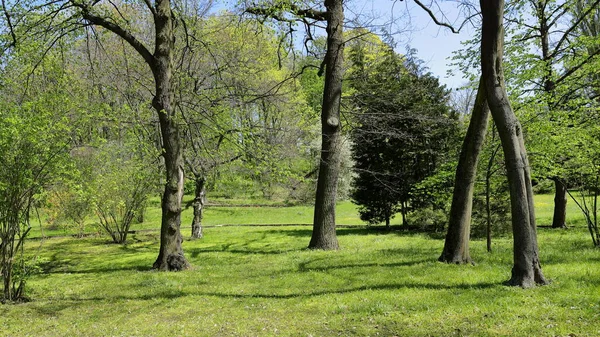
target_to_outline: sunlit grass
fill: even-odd
[[[310,226],[264,227],[207,227],[205,239],[184,242],[185,253],[193,266],[191,270],[178,273],[162,273],[149,271],[158,249],[158,240],[155,234],[134,235],[129,246],[109,244],[105,238],[51,239],[45,242],[39,259],[45,272],[32,278],[28,285],[31,303],[0,306],[0,334],[12,336],[30,335],[35,336],[309,336],[457,336],[599,336],[600,330],[600,251],[591,248],[584,229],[558,230],[540,229],[541,257],[545,274],[554,281],[548,286],[525,290],[501,285],[509,276],[512,258],[510,239],[495,239],[493,254],[486,253],[483,240],[472,242],[472,254],[478,263],[474,266],[455,266],[435,262],[444,242],[428,235],[401,231],[388,233],[361,228],[343,228],[339,230],[340,251],[328,252],[305,250],[310,234]]]
[[[193,266],[190,270],[178,273],[162,273],[149,271],[158,251],[159,212],[156,203],[149,208],[145,223],[136,227],[154,230],[132,234],[126,246],[111,244],[107,237],[91,236],[83,239],[61,238],[28,241],[27,248],[31,254],[36,253],[43,272],[32,277],[26,287],[32,302],[16,305],[0,305],[0,336],[380,336],[600,336],[600,250],[592,248],[585,228],[581,225],[565,230],[539,229],[540,254],[544,273],[552,281],[551,285],[526,290],[504,286],[512,265],[512,243],[509,237],[493,238],[493,253],[486,253],[484,240],[474,240],[471,244],[471,254],[477,266],[446,265],[436,262],[443,245],[443,235],[417,233],[400,230],[388,232],[362,226],[352,203],[344,202],[337,207],[340,223],[356,226],[337,229],[341,250],[329,252],[305,250],[311,235],[312,210],[311,206],[207,208],[205,239],[184,242],[185,254]],[[540,224],[551,212],[552,196],[537,196],[536,203]],[[218,226],[229,224],[293,224],[286,226]],[[184,226],[191,220],[190,209],[183,216]]]
[[[289,225],[310,225],[313,221],[313,205],[298,205],[288,206],[282,201],[277,201],[257,199],[209,199],[210,204],[206,208],[203,222],[205,226],[238,225],[282,224]],[[139,224],[132,224],[131,230],[159,230],[161,215],[159,198],[155,197],[149,200],[144,222]],[[336,208],[336,220],[338,225],[366,225],[364,221],[360,220],[357,210],[357,206],[349,201],[340,201]],[[551,226],[553,211],[553,195],[535,195],[536,216],[539,226]],[[574,202],[569,199],[567,211],[567,225],[584,225],[584,218]],[[182,231],[187,235],[190,230],[193,213],[191,207],[185,207],[182,213]],[[64,228],[50,229],[44,226],[43,234],[48,237],[73,235],[73,230]],[[96,235],[101,234],[98,227],[94,225],[95,220],[92,215],[85,230],[88,235]],[[40,237],[42,233],[38,221],[33,219],[33,227],[30,237]],[[391,226],[398,226],[403,223],[399,215],[391,220]],[[187,195],[184,199],[184,204],[188,204],[191,197]]]

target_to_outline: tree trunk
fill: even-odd
[[[484,143],[490,114],[486,99],[486,93],[483,80],[481,78],[467,133],[463,142],[455,177],[453,197],[450,213],[448,230],[443,251],[438,261],[449,263],[463,264],[472,263],[469,251],[469,244],[473,193],[479,157]]]
[[[4,289],[4,293],[3,297],[4,301],[13,301],[12,286],[12,270],[13,266],[12,265],[12,256],[8,256],[9,252],[2,251],[4,260],[2,266],[2,276]]]
[[[182,270],[188,268],[188,263],[184,256],[182,245],[182,236],[180,231],[184,177],[183,160],[180,143],[179,129],[174,114],[173,98],[171,86],[172,64],[172,52],[174,44],[174,38],[172,14],[169,0],[156,0],[154,17],[156,33],[155,42],[154,62],[151,66],[155,80],[156,92],[152,104],[158,114],[163,144],[163,153],[166,170],[166,183],[161,203],[162,209],[161,234],[159,254],[152,268],[160,270]]]
[[[344,49],[343,40],[343,23],[344,19],[343,4],[341,0],[324,0],[328,15],[327,20],[327,52],[325,58],[325,83],[321,118],[322,130],[322,145],[315,204],[314,219],[312,236],[308,248],[315,249],[334,250],[339,248],[335,230],[335,211],[340,161],[341,139],[340,104],[342,92],[342,81],[344,70],[342,66]]]
[[[203,213],[205,201],[206,192],[205,183],[205,177],[201,177],[196,177],[195,184],[195,197],[193,203],[193,212],[192,229],[191,238],[203,238],[202,223]]]
[[[552,228],[567,228],[566,223],[566,215],[567,197],[567,193],[566,188],[561,182],[559,178],[553,178],[555,185],[554,210],[553,217]]]
[[[489,171],[486,175],[486,241],[487,253],[491,252],[492,239],[491,230],[492,226],[491,225],[492,221],[491,220],[491,175]],[[490,167],[488,164],[488,171]],[[491,162],[491,157],[490,160]]]
[[[174,99],[171,85],[172,67],[172,55],[175,39],[173,15],[170,0],[155,0],[151,9],[154,21],[155,33],[154,53],[150,52],[131,32],[114,21],[95,14],[91,7],[97,2],[70,2],[73,6],[80,9],[82,17],[90,23],[96,25],[101,26],[117,35],[132,46],[150,67],[155,81],[155,94],[151,104],[158,114],[160,130],[162,138],[162,147],[166,173],[165,189],[161,201],[162,212],[160,246],[159,254],[153,265],[153,269],[164,270],[179,270],[186,269],[189,265],[184,256],[181,244],[183,240],[180,231],[184,179],[183,160],[180,143],[179,129],[175,118]]]
[[[512,277],[507,283],[514,286],[529,287],[539,284],[547,283],[542,273],[539,259],[532,189],[529,164],[523,139],[521,126],[511,108],[505,88],[502,65],[504,2],[503,0],[479,0],[482,12],[482,34],[481,51],[482,73],[487,94],[487,99],[491,113],[498,130],[505,156],[505,162],[510,191],[513,235],[514,242],[513,247],[514,265],[512,269]]]

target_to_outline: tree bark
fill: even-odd
[[[193,211],[192,230],[191,237],[195,239],[203,237],[202,222],[206,193],[205,182],[205,178],[201,176],[197,176],[195,182],[195,197],[193,203]]]
[[[473,193],[479,157],[484,143],[490,116],[486,98],[486,93],[483,80],[481,77],[467,133],[463,142],[455,177],[453,197],[450,213],[448,230],[443,251],[438,261],[449,263],[464,264],[473,263],[469,251],[469,244]]]
[[[559,178],[553,178],[555,185],[554,209],[553,216],[552,228],[567,228],[566,223],[566,216],[567,196],[566,187],[562,183]]]
[[[491,232],[492,228],[491,223],[492,223],[491,216],[491,175],[489,171],[491,165],[488,165],[488,171],[486,175],[486,241],[487,253],[491,252],[492,240],[492,236]],[[490,164],[492,159],[490,157]]]
[[[407,226],[408,225],[407,220],[407,212],[406,207],[407,209],[406,203],[407,202],[403,201],[401,203],[401,208],[402,224],[403,226]]]
[[[174,118],[175,109],[173,105],[174,99],[171,85],[172,67],[172,55],[175,40],[173,14],[170,0],[156,0],[153,6],[147,5],[153,16],[155,29],[155,49],[153,54],[129,31],[111,19],[94,13],[93,8],[95,2],[89,4],[77,1],[71,1],[72,5],[81,10],[83,18],[92,24],[103,27],[117,35],[133,47],[149,66],[153,74],[155,85],[155,93],[152,104],[158,115],[161,135],[166,177],[165,189],[161,201],[162,212],[160,246],[159,254],[153,265],[153,269],[164,270],[185,270],[189,265],[183,254],[182,243],[182,237],[180,231],[184,177],[183,160],[180,142],[179,128]]]
[[[174,118],[173,96],[171,87],[172,65],[172,52],[174,45],[173,19],[169,0],[156,0],[154,13],[155,33],[156,33],[154,59],[151,66],[155,81],[156,92],[152,104],[158,114],[163,144],[163,153],[166,170],[166,183],[161,203],[162,209],[161,234],[159,254],[152,268],[160,270],[171,270],[176,271],[186,269],[189,265],[184,256],[182,245],[182,236],[180,231],[184,177],[183,160],[180,142],[179,128]]]
[[[340,105],[342,90],[342,81],[344,70],[342,66],[344,49],[343,40],[343,23],[344,19],[343,4],[341,0],[325,0],[325,6],[327,10],[327,50],[325,58],[325,84],[323,96],[323,103],[321,116],[322,134],[322,145],[316,196],[312,237],[308,248],[315,249],[334,250],[339,248],[335,228],[335,211],[340,161],[341,139]]]
[[[511,203],[513,238],[513,251],[514,263],[511,279],[506,283],[515,286],[528,287],[547,283],[542,273],[539,257],[532,189],[529,164],[524,144],[521,126],[510,105],[505,88],[502,65],[504,0],[479,0],[482,12],[482,28],[481,51],[482,73],[487,94],[487,99],[491,113],[498,130],[504,152],[511,199]]]

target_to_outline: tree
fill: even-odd
[[[539,257],[530,169],[520,124],[511,108],[505,86],[502,64],[503,38],[503,27],[504,1],[500,0],[481,1],[482,21],[481,55],[482,75],[488,103],[494,121],[497,126],[504,153],[511,198],[511,208],[514,244],[513,245],[514,264],[511,278],[508,282],[509,285],[527,287],[547,283],[542,273]]]
[[[468,129],[463,142],[455,177],[454,189],[449,219],[448,229],[443,250],[438,261],[459,264],[473,263],[469,250],[470,232],[474,186],[476,178],[476,172],[480,154],[482,150],[490,115],[487,101],[485,83],[481,77]]]
[[[20,54],[34,53],[35,46],[22,46],[22,49],[13,51],[5,60],[7,68],[3,70],[2,77],[3,86],[0,92],[3,98],[0,107],[0,201],[0,271],[3,283],[3,292],[0,302],[24,300],[26,278],[31,272],[28,257],[24,254],[26,239],[31,227],[30,219],[34,216],[35,203],[41,200],[41,193],[62,174],[70,169],[68,161],[71,129],[70,121],[65,117],[74,107],[69,90],[70,81],[64,74],[56,62],[49,61],[39,65],[38,71],[33,71],[25,58],[19,59]],[[20,74],[22,70],[30,71],[29,86],[24,86]]]
[[[115,243],[125,244],[130,228],[134,220],[142,210],[145,203],[157,180],[155,173],[155,166],[147,158],[157,157],[144,153],[144,144],[136,145],[110,142],[103,145],[96,151],[86,154],[94,158],[90,161],[92,165],[91,189],[94,194],[93,200],[94,210],[98,218],[101,229],[108,233]]]
[[[178,67],[178,95],[180,99],[179,109],[183,118],[184,157],[188,173],[196,186],[194,190],[195,198],[191,204],[195,215],[192,221],[192,237],[200,237],[202,210],[208,188],[225,195],[232,193],[238,197],[243,193],[249,196],[258,190],[265,198],[272,198],[290,181],[301,179],[301,170],[309,160],[306,154],[306,143],[312,141],[315,136],[312,125],[315,121],[299,88],[295,73],[290,67],[292,55],[279,49],[281,41],[270,27],[257,26],[255,21],[237,17],[229,12],[203,20],[186,20],[187,30],[194,36],[204,36],[201,41],[191,39],[178,57],[181,61]],[[239,191],[239,182],[247,184],[243,192]],[[233,184],[233,192],[228,191]]]
[[[308,246],[309,249],[335,250],[339,248],[335,230],[335,211],[338,181],[340,166],[341,134],[340,104],[342,97],[342,81],[344,74],[343,62],[344,56],[344,15],[343,0],[324,0],[325,11],[309,8],[300,8],[294,3],[276,3],[269,6],[259,6],[253,5],[247,6],[246,11],[250,13],[288,23],[299,22],[310,25],[307,20],[320,21],[326,21],[327,45],[325,57],[322,63],[320,72],[324,71],[325,75],[321,115],[322,141],[315,204],[312,236]],[[291,14],[294,18],[290,19],[286,16]],[[308,40],[313,39],[309,32]]]
[[[546,0],[522,3],[517,2],[514,17],[508,19],[517,25],[512,37],[520,43],[511,50],[511,66],[516,68],[511,75],[517,83],[521,82],[523,87],[533,87],[534,96],[522,94],[526,89],[520,89],[521,93],[516,93],[523,101],[522,106],[526,107],[535,105],[546,114],[536,110],[535,115],[527,126],[535,132],[540,130],[539,123],[535,123],[535,117],[552,120],[551,135],[556,139],[565,127],[559,123],[573,124],[565,116],[565,110],[570,110],[569,102],[577,91],[576,79],[579,75],[577,70],[594,61],[600,53],[597,49],[582,57],[573,52],[581,42],[572,35],[584,26],[588,19],[600,5],[600,1],[592,1],[577,12],[571,9],[575,4],[570,1],[560,1]],[[566,228],[567,189],[564,184],[569,173],[561,169],[569,157],[563,152],[557,151],[553,153],[547,149],[543,149],[549,159],[545,168],[550,174],[546,176],[555,183],[555,203],[552,228]],[[534,22],[530,24],[521,12],[529,5]],[[546,133],[538,137],[549,137]],[[563,137],[560,142],[569,141]],[[529,49],[527,53],[522,52]]]
[[[339,0],[325,0],[327,28],[327,49],[324,61],[325,69],[325,81],[321,116],[322,136],[322,144],[316,195],[312,236],[308,248],[313,249],[321,249],[330,250],[339,248],[335,230],[335,212],[340,161],[341,137],[340,103],[342,98],[342,81],[344,74],[343,62],[344,54],[344,42],[343,38],[344,22],[344,15],[343,2]]]
[[[565,149],[566,144],[572,144],[572,140],[565,139],[567,124],[573,124],[573,119],[566,117],[573,114],[564,111],[573,95],[578,70],[593,59],[590,54],[577,58],[570,54],[577,42],[572,37],[574,31],[581,23],[581,19],[588,15],[570,15],[570,9],[572,4],[568,2],[545,1],[513,2],[506,19],[511,26],[507,28],[511,35],[507,48],[506,76],[511,88],[511,98],[517,102],[517,109],[522,117],[526,119],[524,131],[532,141],[534,148],[534,164],[541,179],[553,178],[556,185],[556,204],[553,225],[559,227],[564,225],[566,198],[564,185],[556,183],[567,173],[562,167],[568,155]],[[463,51],[458,55],[460,67],[464,70],[475,64],[478,57],[474,51],[479,39],[474,39],[467,42],[471,48]],[[461,258],[447,253],[451,251],[468,251],[468,247],[463,244],[456,244],[457,240],[447,241],[440,261],[460,262]],[[467,241],[469,236],[468,227],[455,216],[451,214],[450,236],[462,235]],[[471,199],[458,189],[459,195],[455,195],[457,205],[463,203],[456,209],[466,210],[466,204],[471,204]],[[455,222],[461,224],[461,230],[453,230]],[[556,29],[560,25],[564,25],[572,17],[572,24]],[[465,139],[465,143],[473,144],[472,140]],[[529,15],[522,15],[530,7]],[[598,5],[595,0],[589,8]]]
[[[371,223],[385,222],[388,228],[391,219],[397,211],[401,211],[404,224],[410,204],[413,208],[419,203],[415,198],[415,186],[434,173],[445,160],[444,155],[452,144],[451,137],[457,133],[455,116],[447,106],[450,93],[429,74],[423,74],[413,60],[403,58],[388,47],[385,53],[371,62],[365,62],[365,53],[360,50],[351,50],[353,65],[359,69],[353,71],[350,84],[354,93],[351,98],[356,111],[356,127],[352,129],[353,155],[357,176],[354,182],[353,200],[359,205],[359,211],[362,219]]]
[[[176,102],[173,89],[173,60],[177,11],[169,0],[144,1],[146,13],[134,12],[133,16],[150,18],[154,38],[153,44],[138,36],[130,23],[139,21],[124,17],[127,8],[138,8],[134,5],[84,1],[63,0],[58,2],[37,3],[21,8],[22,4],[14,3],[13,8],[3,7],[4,15],[8,22],[7,27],[11,28],[12,37],[16,40],[22,34],[45,36],[51,36],[50,47],[67,34],[85,26],[101,27],[117,36],[130,46],[145,62],[152,74],[154,81],[152,105],[158,117],[159,122],[165,168],[165,185],[161,203],[162,211],[160,246],[159,254],[153,265],[154,270],[183,270],[189,266],[182,249],[182,237],[180,231],[183,189],[184,185],[184,165],[180,141],[180,132],[176,117]],[[147,45],[153,45],[153,52]]]

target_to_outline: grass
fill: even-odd
[[[127,246],[109,244],[106,237],[91,237],[83,239],[59,238],[44,240],[39,259],[44,272],[30,279],[28,290],[33,301],[25,304],[0,306],[0,336],[383,336],[600,336],[600,251],[592,248],[585,228],[580,226],[566,230],[539,229],[541,259],[545,274],[554,281],[550,285],[527,290],[503,286],[502,282],[508,279],[512,262],[511,239],[494,238],[493,254],[485,253],[485,241],[472,241],[472,255],[479,264],[475,266],[455,266],[435,262],[444,243],[439,236],[404,231],[384,232],[359,226],[337,230],[342,250],[331,252],[305,250],[310,237],[310,226],[224,226],[205,228],[205,239],[183,242],[186,255],[194,267],[190,270],[178,273],[161,273],[149,271],[158,249],[157,233],[134,234]],[[273,214],[286,209],[256,211],[271,214],[261,218],[251,212],[252,208],[239,208],[255,221],[262,219],[292,223],[298,215],[285,213],[279,221]],[[39,241],[31,241],[29,248],[36,248]]]

